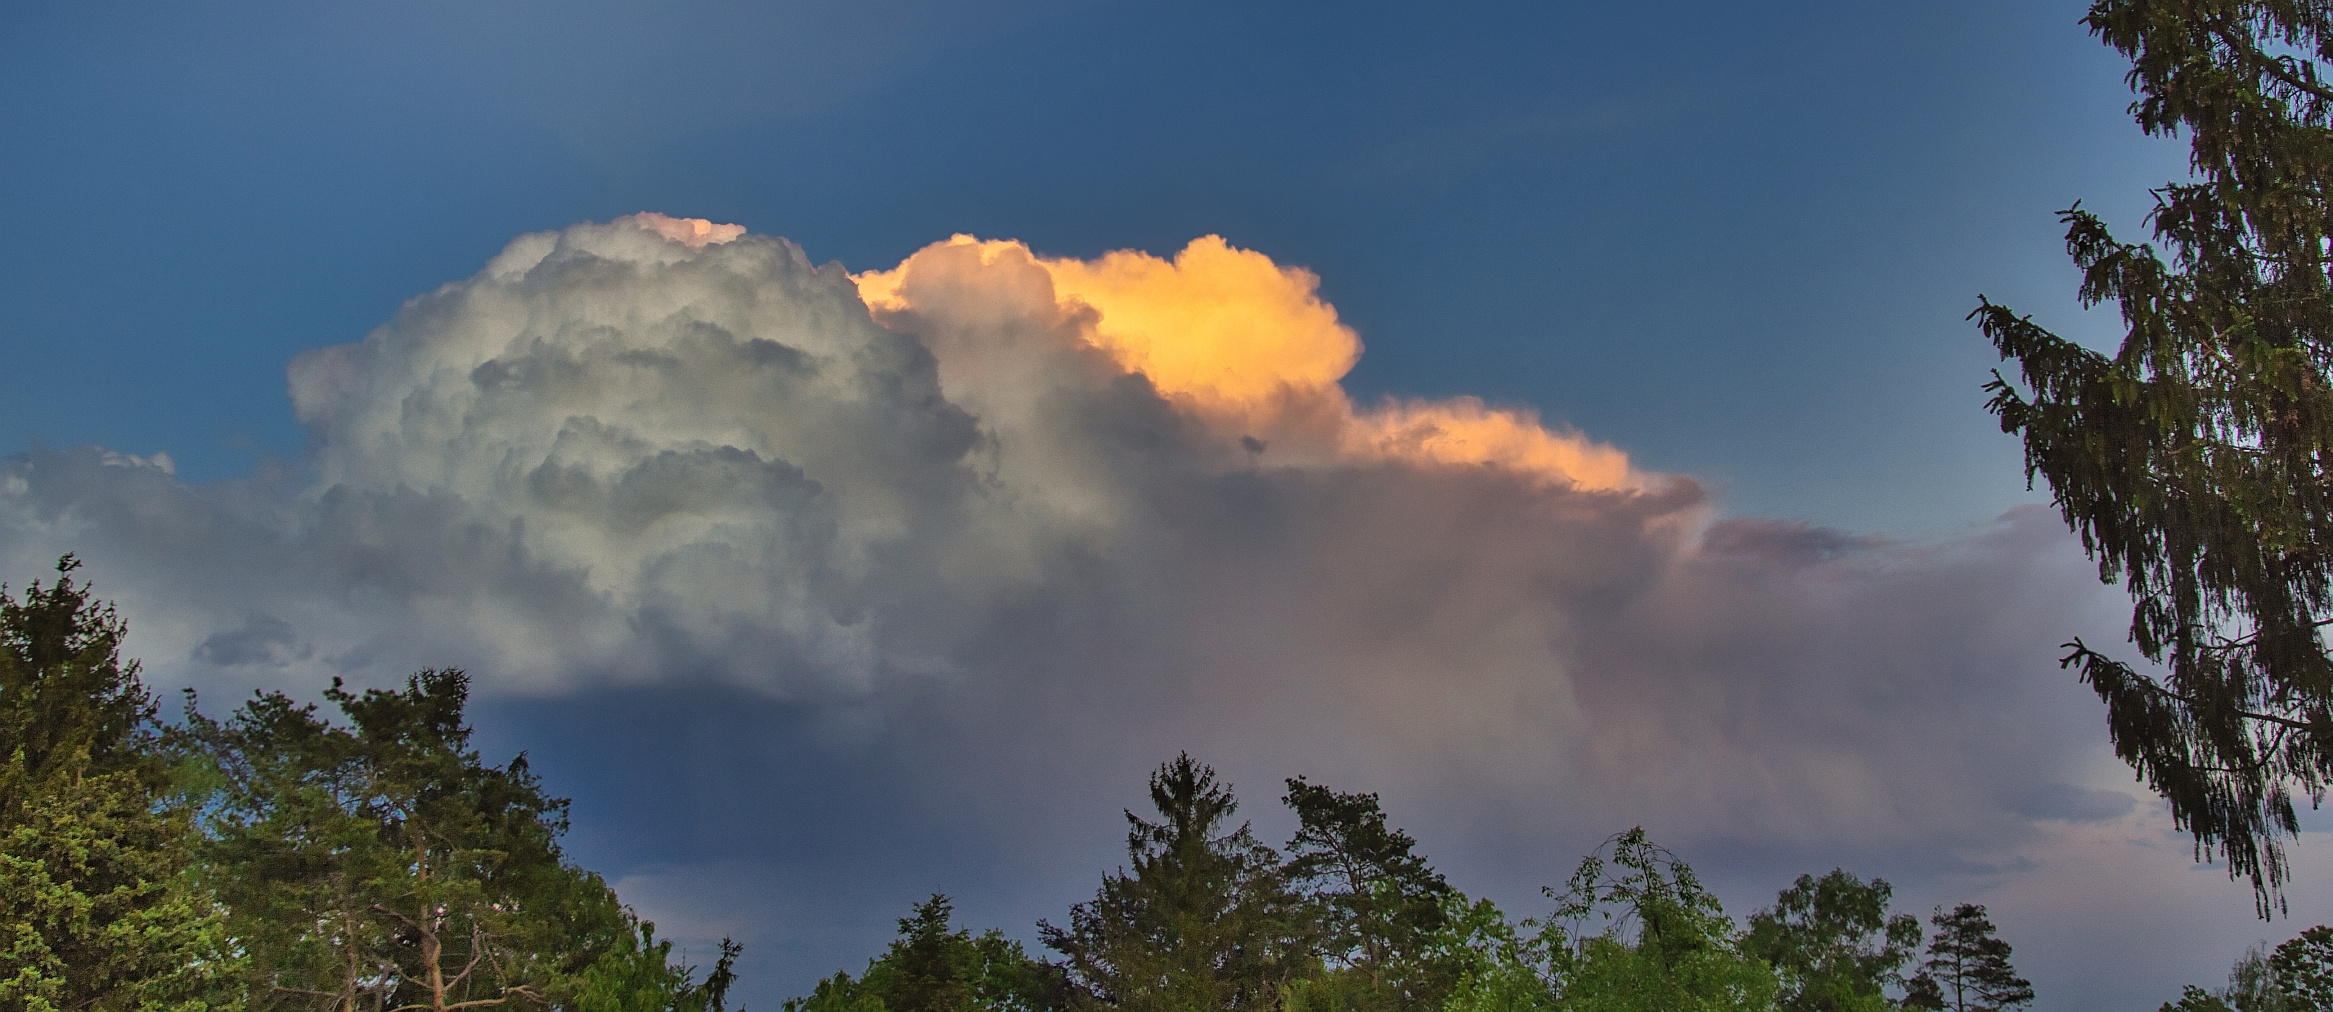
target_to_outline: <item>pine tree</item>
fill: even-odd
[[[547,794],[521,755],[502,767],[487,765],[470,745],[467,676],[452,669],[419,672],[401,689],[349,693],[338,682],[325,694],[349,720],[340,727],[279,693],[261,693],[222,722],[206,718],[189,701],[187,723],[224,782],[211,807],[209,860],[231,911],[230,930],[249,957],[252,1004],[259,1009],[407,1008],[445,1012],[458,1008],[534,1008],[588,993],[633,1008],[689,1012],[719,1005],[735,954],[729,945],[708,981],[695,985],[597,876],[567,863],[556,841],[566,827],[566,801]]]
[[[1936,927],[1921,974],[1913,981],[1904,1005],[1915,1008],[1949,1009],[1953,1012],[1996,1012],[2029,1004],[2036,998],[2031,983],[2017,976],[2010,961],[2011,946],[1997,937],[1983,905],[1959,904],[1949,914],[1939,908],[1930,921]]]
[[[1378,1007],[1439,1009],[1462,970],[1436,946],[1448,923],[1447,909],[1460,897],[1415,849],[1415,839],[1389,826],[1375,794],[1347,794],[1312,784],[1300,777],[1288,779],[1284,801],[1299,817],[1299,829],[1288,845],[1287,879],[1314,899],[1323,917],[1323,948],[1364,986],[1361,1004]]]

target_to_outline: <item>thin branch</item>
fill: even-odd
[[[2254,65],[2287,86],[2325,102],[2333,102],[2333,90],[2293,73],[2282,60],[2271,57],[2255,48],[2248,38],[2240,39],[2217,19],[2209,21],[2211,33],[2238,53],[2243,62]]]
[[[397,911],[382,904],[376,903],[370,906],[370,910],[395,918],[414,930],[419,931],[425,930],[419,922]]]
[[[440,1006],[425,1004],[411,1004],[393,1009],[388,1012],[455,1012],[462,1009],[486,1007],[505,1003],[514,998],[522,997],[534,1001],[542,1001],[542,996],[527,984],[505,988],[500,997],[489,999],[477,999]]]
[[[2230,707],[2230,711],[2239,717],[2268,723],[2302,731],[2312,730],[2312,726],[2306,722],[2273,714],[2262,713]],[[2192,711],[2200,707],[2199,703],[2191,697],[2175,692],[2144,676],[2137,676],[2136,682],[2148,690],[2183,704]]]
[[[467,964],[444,986],[448,989],[458,988],[479,964],[488,950],[482,943],[483,932],[473,917],[472,954]]]

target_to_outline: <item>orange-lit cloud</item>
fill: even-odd
[[[918,252],[894,269],[855,275],[862,297],[877,313],[920,310],[909,276],[919,270],[962,270],[962,247],[977,247],[980,265],[1003,271],[1034,263],[1049,276],[1058,308],[1066,319],[1082,319],[1080,338],[1231,438],[1251,436],[1282,447],[1284,455],[1357,461],[1393,460],[1446,465],[1488,465],[1596,491],[1640,485],[1623,452],[1572,432],[1550,429],[1529,409],[1496,408],[1474,399],[1388,401],[1373,408],[1357,408],[1339,384],[1361,355],[1361,340],[1318,295],[1319,277],[1209,235],[1194,240],[1170,260],[1137,251],[1118,250],[1093,260],[1036,257],[1024,244],[959,235]]]
[[[709,244],[720,244],[732,241],[742,236],[746,230],[742,224],[717,224],[702,218],[676,218],[653,212],[641,212],[628,217],[635,223],[668,239],[681,242],[692,248],[701,248]]]

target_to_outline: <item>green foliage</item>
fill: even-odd
[[[2191,985],[2184,987],[2182,999],[2175,1003],[2165,1003],[2161,1008],[2161,1012],[2237,1012],[2222,997],[2211,994],[2200,988]]]
[[[187,727],[214,765],[220,786],[210,805],[208,859],[216,889],[231,909],[230,931],[248,954],[252,1004],[258,1009],[537,1007],[592,997],[662,995],[651,1008],[717,1007],[733,955],[729,950],[707,984],[693,986],[597,876],[566,864],[556,841],[565,828],[565,801],[545,795],[522,755],[503,767],[487,766],[469,745],[466,676],[456,670],[430,670],[413,676],[402,690],[327,691],[350,725],[337,726],[279,693],[260,693],[222,723],[188,707]]]
[[[246,1008],[361,1010],[554,1007],[581,1012],[721,1012],[738,950],[730,943],[704,982],[671,961],[671,945],[621,907],[601,879],[565,863],[557,847],[566,802],[546,796],[521,757],[504,767],[485,766],[468,743],[466,678],[458,671],[423,671],[401,691],[327,692],[352,724],[338,728],[279,694],[260,694],[223,723],[205,718],[190,705],[184,731],[162,729],[134,663],[118,656],[125,628],[113,608],[92,602],[66,556],[53,583],[15,597],[0,587],[0,1012],[224,1012]]]
[[[1442,1005],[1446,1012],[1551,1012],[1558,1007],[1556,982],[1549,976],[1548,961],[1537,937],[1524,935],[1488,899],[1466,904],[1461,899],[1452,903],[1443,934],[1443,948],[1462,961],[1462,973]]]
[[[165,1009],[182,1012],[236,1007],[231,982],[235,963],[219,911],[190,874],[185,814],[155,812],[152,795],[130,773],[86,774],[68,765],[19,809],[0,842],[0,972],[0,1010],[107,1009]]]
[[[1888,915],[1892,888],[1883,880],[1864,881],[1839,868],[1819,878],[1805,874],[1779,895],[1775,907],[1752,914],[1742,948],[1772,965],[1785,980],[1780,1006],[1792,1012],[1844,1012],[1887,1008],[1884,988],[1898,979],[1898,971],[1911,958],[1923,935],[1918,918],[1909,914]]]
[[[845,972],[820,982],[811,995],[786,1002],[786,1012],[1054,1012],[1065,1006],[1067,987],[1059,969],[1028,957],[1020,944],[991,929],[976,937],[967,930],[951,929],[952,905],[946,895],[934,894],[899,921],[899,934],[883,955],[871,961],[863,976],[855,981]]]
[[[1106,876],[1095,898],[1072,908],[1066,928],[1040,922],[1046,945],[1062,954],[1076,1005],[1100,1004],[1129,1009],[1187,1012],[1268,1008],[1288,982],[1315,974],[1311,917],[1285,880],[1278,855],[1256,841],[1248,827],[1227,828],[1238,803],[1210,768],[1185,755],[1161,766],[1150,778],[1150,796],[1161,821],[1151,822],[1128,811],[1130,872]]]
[[[2227,987],[2215,992],[2189,985],[2178,1002],[2162,1005],[2163,1012],[2314,1012],[2333,1007],[2333,928],[2321,925],[2310,929],[2266,952],[2256,947],[2235,963]]]
[[[2333,666],[2320,633],[2333,613],[2333,364],[2333,281],[2327,260],[2333,228],[2333,91],[2321,79],[2333,51],[2333,9],[2315,0],[2097,0],[2084,23],[2133,62],[2134,117],[2149,134],[2190,138],[2193,180],[2160,188],[2149,223],[2168,260],[2151,245],[2124,242],[2079,205],[2063,213],[2084,305],[2116,304],[2128,333],[2111,357],[2059,337],[2003,306],[1983,301],[1973,315],[2004,359],[2016,361],[2024,391],[1996,376],[1989,405],[2005,432],[2023,436],[2029,477],[2041,476],[2108,582],[2125,582],[2134,601],[2131,635],[2141,657],[2164,667],[2160,679],[2075,640],[2065,660],[2104,700],[2115,749],[2165,799],[2203,857],[2224,856],[2231,876],[2251,879],[2262,916],[2278,908],[2286,871],[2279,838],[2296,832],[2293,793],[2320,799],[2333,768]]]
[[[1928,947],[1928,958],[1908,989],[1906,1007],[1951,1009],[1955,1012],[1995,1012],[2032,1003],[2036,996],[2029,982],[2016,976],[2010,961],[2011,946],[1997,937],[1983,905],[1961,904],[1948,913],[1939,909],[1930,920],[1937,929]]]
[[[2278,995],[2312,1009],[2333,1008],[2333,927],[2319,925],[2278,946],[2269,956],[2266,969],[2270,989]]]
[[[0,588],[0,1012],[43,1012],[70,1009],[194,1011],[237,1007],[231,984],[235,964],[218,909],[193,874],[188,811],[175,803],[169,768],[156,749],[152,700],[136,677],[136,665],[117,656],[124,626],[111,608],[95,605],[69,575],[79,564],[67,555],[52,585],[33,584],[19,600]]]
[[[62,775],[68,766],[90,774],[133,772],[150,787],[161,788],[168,775],[155,751],[154,701],[137,677],[138,664],[118,656],[125,626],[111,606],[90,601],[87,587],[70,579],[81,563],[68,554],[57,563],[57,579],[45,589],[36,580],[19,600],[0,587],[0,730],[12,763],[0,785],[0,806],[20,803],[27,792]]]
[[[736,943],[724,939],[716,965],[701,984],[694,980],[693,969],[675,966],[672,940],[657,940],[653,923],[636,920],[627,932],[578,977],[563,1007],[574,1012],[724,1012],[727,990],[735,982],[734,964],[740,950]]]
[[[1559,905],[1539,938],[1563,1009],[1579,1012],[1651,1012],[1655,1010],[1760,1010],[1773,1009],[1779,986],[1771,967],[1736,943],[1733,923],[1689,866],[1636,828],[1615,836],[1583,860],[1562,891],[1545,890]],[[1593,920],[1603,929],[1591,935],[1583,929]]]
[[[886,1012],[881,998],[845,972],[839,972],[833,977],[819,981],[810,996],[788,1000],[785,1004],[785,1012]]]
[[[1912,1008],[1999,1011],[2033,999],[1980,906],[1940,913],[1927,971],[1909,981],[1901,1004],[1885,996],[1922,936],[1917,918],[1889,913],[1890,886],[1843,872],[1803,876],[1740,931],[1689,866],[1633,828],[1586,855],[1562,888],[1544,890],[1557,906],[1547,919],[1512,922],[1491,902],[1469,900],[1431,870],[1408,835],[1389,827],[1374,795],[1340,793],[1292,778],[1286,800],[1300,823],[1286,863],[1231,822],[1237,802],[1211,769],[1182,755],[1149,778],[1156,820],[1127,813],[1132,871],[1108,875],[1094,900],[1074,906],[1068,928],[1039,922],[1048,944],[1065,957],[1061,964],[1038,963],[993,931],[978,937],[950,928],[947,898],[936,894],[899,922],[899,937],[857,978],[841,972],[786,1005],[786,1012],[916,1012],[1269,1009],[1273,1012],[1751,1012]],[[2330,967],[2314,949],[2287,962]]]
[[[565,801],[548,795],[522,756],[489,766],[469,742],[467,677],[457,670],[420,671],[399,689],[325,692],[345,720],[337,723],[280,693],[260,693],[219,721],[188,703],[184,728],[162,730],[133,663],[120,660],[121,621],[69,579],[70,557],[55,582],[0,605],[0,1012],[413,1012],[495,1008],[606,1012],[723,1012],[739,949],[727,940],[703,981],[596,876],[564,860]],[[950,900],[936,893],[899,921],[899,937],[856,978],[839,972],[785,1012],[1067,1012],[1103,1008],[1205,1012],[1613,1012],[1884,1009],[1880,988],[1906,960],[1917,922],[1887,915],[1888,886],[1838,872],[1800,879],[1741,934],[1688,866],[1632,829],[1582,859],[1547,922],[1517,922],[1452,888],[1387,820],[1376,798],[1289,779],[1285,800],[1300,823],[1286,861],[1232,821],[1238,802],[1211,769],[1183,754],[1149,778],[1156,820],[1127,812],[1129,869],[1106,877],[1093,900],[1072,907],[1068,927],[1038,926],[1062,963],[1040,962],[999,932],[954,929]],[[1942,914],[1924,973],[1907,984],[1909,1007],[1995,1010],[2032,1000],[1979,906]],[[2318,928],[2243,964],[2225,996],[2194,990],[2177,1008],[2270,1012],[2322,1007],[2333,988],[2333,929]]]
[[[1339,1009],[1439,1008],[1464,969],[1447,948],[1436,944],[1449,926],[1447,906],[1461,898],[1415,849],[1415,839],[1389,826],[1375,794],[1345,794],[1292,777],[1283,801],[1299,817],[1299,829],[1288,845],[1287,879],[1318,905],[1322,950],[1333,963],[1333,974],[1309,988],[1318,1007]]]

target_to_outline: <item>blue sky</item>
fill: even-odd
[[[0,577],[19,585],[67,549],[122,603],[151,679],[229,701],[255,685],[312,692],[333,674],[379,684],[424,663],[471,667],[489,751],[529,750],[553,787],[578,799],[574,851],[686,939],[745,938],[748,999],[763,1008],[874,952],[908,902],[945,888],[972,920],[1031,936],[1116,862],[1117,818],[1151,765],[1186,747],[1226,769],[1269,838],[1279,776],[1376,791],[1461,886],[1533,914],[1537,891],[1604,835],[1640,821],[1708,872],[1738,914],[1834,863],[1895,880],[1908,906],[1990,902],[2051,1009],[2145,1007],[2217,977],[2250,940],[2288,933],[2250,920],[2250,894],[2203,867],[2106,749],[2095,701],[2053,665],[2063,638],[2118,643],[2121,619],[1980,405],[1992,355],[1964,316],[1982,292],[2090,342],[2114,340],[2113,320],[2078,312],[2054,212],[2079,199],[2131,232],[2184,155],[2129,124],[2122,62],[2080,29],[2081,3],[1975,1],[1956,5],[989,3],[46,4],[0,9],[0,331]],[[922,275],[961,285],[887,327],[777,333],[789,345],[934,350],[849,374],[870,389],[939,381],[949,402],[872,421],[772,373],[739,399],[513,400],[424,370],[516,297],[592,319],[577,257],[638,266],[637,300],[742,313],[629,225],[594,225],[642,211],[707,218],[798,242],[808,264],[759,238],[688,252],[810,318],[855,298],[809,264],[883,270],[958,232],[1080,260],[1127,248],[1168,256],[1202,234],[1308,269],[1367,350],[1341,387],[1364,414],[1381,398],[1483,397],[1616,447],[1669,492],[1612,498],[1374,458],[1239,462],[1182,403],[1102,382],[984,331],[979,270]],[[793,467],[689,472],[724,528],[679,548],[622,542],[482,476],[584,419],[685,455],[707,446]],[[2333,918],[2322,849],[2303,847],[2293,927]],[[970,491],[956,430],[986,432],[1009,504]],[[955,380],[1004,361],[1055,370],[1044,398]],[[703,426],[769,415],[800,426],[725,445]],[[867,501],[898,529],[852,541]],[[829,569],[851,572],[850,602],[823,599]],[[697,383],[727,375],[710,351],[686,363]],[[593,458],[646,483],[650,460]],[[542,364],[513,344],[496,376]],[[487,263],[537,271],[524,292]]]

